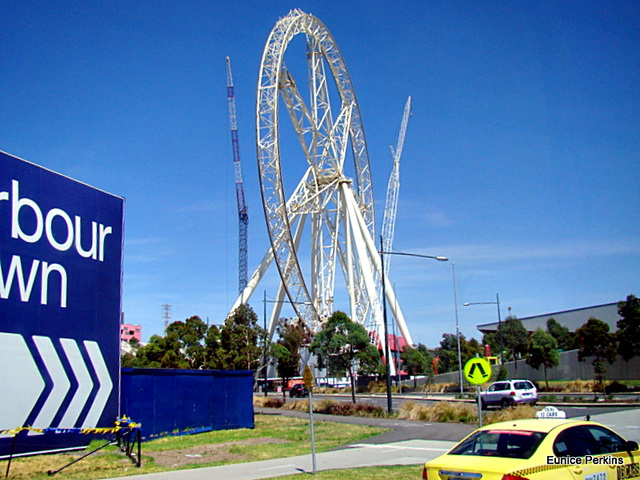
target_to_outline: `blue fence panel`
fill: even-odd
[[[253,391],[253,371],[193,370],[123,368],[121,382],[121,413],[142,424],[142,437],[147,440],[154,437],[185,432],[242,428],[254,428]]]

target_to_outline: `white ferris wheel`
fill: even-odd
[[[360,112],[349,74],[336,42],[323,23],[313,16],[294,9],[276,24],[269,36],[262,56],[257,91],[256,122],[257,153],[263,204],[271,246],[232,309],[247,302],[270,265],[275,263],[281,279],[268,327],[271,336],[286,296],[298,316],[314,333],[334,311],[334,292],[345,301],[338,306],[384,343],[379,283],[382,269],[375,241],[374,202],[368,153]],[[387,301],[401,333],[409,345],[413,343],[391,284],[387,281],[386,293]],[[285,65],[285,53],[299,45],[296,35],[306,41],[306,51],[294,58],[292,64],[306,61],[305,83]],[[286,126],[299,144],[291,158],[281,145],[281,135]],[[302,174],[298,182],[286,182],[292,175],[287,171],[293,163]],[[281,115],[280,105],[286,107]],[[291,188],[289,196],[284,190]]]

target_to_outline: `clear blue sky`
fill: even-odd
[[[499,292],[503,312],[521,317],[617,301],[640,292],[640,168],[640,3],[636,1],[530,2],[249,1],[235,2],[189,1],[48,2],[11,0],[0,3],[0,62],[0,149],[126,198],[123,306],[127,323],[142,324],[144,338],[163,331],[162,304],[172,304],[172,321],[195,315],[221,324],[237,294],[237,220],[225,86],[225,56],[231,56],[236,87],[240,142],[249,215],[249,271],[256,267],[268,246],[256,164],[254,121],[257,74],[264,44],[277,20],[296,7],[317,16],[335,36],[351,75],[362,114],[372,168],[378,220],[382,218],[387,181],[391,168],[389,145],[395,145],[404,103],[410,94],[414,103],[401,166],[401,187],[394,247],[397,251],[446,256],[455,260],[461,331],[468,337],[480,337],[474,325],[496,320],[495,305],[462,307],[463,302],[491,302]],[[451,264],[394,256],[390,273],[415,341],[436,347],[443,332],[455,332]],[[262,296],[275,297],[276,279],[272,275],[261,284],[251,304],[262,319]]]

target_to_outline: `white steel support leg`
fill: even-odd
[[[350,311],[352,319],[356,319],[357,312],[353,269],[352,233],[351,233],[352,225],[350,221],[346,205],[346,199],[343,191],[341,188],[341,208],[345,232],[346,259],[347,285],[348,296],[350,300]]]
[[[367,250],[365,237],[369,234],[366,228],[363,230],[358,219],[358,209],[355,200],[347,184],[343,183],[341,186],[346,202],[346,207],[349,218],[349,224],[356,228],[352,229],[354,243],[359,260],[359,262],[364,278],[368,296],[373,305],[372,307],[375,318],[379,319],[381,310],[375,281],[374,280],[374,274]],[[379,338],[382,339],[381,345],[385,353],[388,340],[383,328],[378,322],[377,328]],[[396,374],[395,363],[390,359],[386,359],[389,364],[392,376]]]
[[[386,275],[385,276],[385,284],[386,298],[398,325],[400,331],[408,345],[414,345],[410,334],[405,322],[403,314],[399,304],[397,301],[393,288]],[[363,231],[363,237],[366,243],[369,254],[380,277],[381,274],[381,263],[379,254],[372,239],[368,233],[364,220],[357,209],[355,211],[355,216],[360,226],[360,230]],[[355,201],[351,192],[347,190],[351,196],[353,203]]]
[[[237,299],[231,309],[231,313],[240,306],[248,302],[251,296],[273,260],[273,251],[270,247],[258,267],[254,272],[251,277],[242,293]]]

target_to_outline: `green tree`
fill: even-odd
[[[573,349],[575,344],[573,336],[567,327],[562,325],[553,318],[549,318],[546,323],[548,333],[553,336],[557,343],[558,349],[563,351],[567,351]]]
[[[200,369],[204,367],[206,360],[206,348],[204,340],[208,329],[207,325],[197,316],[193,316],[183,321],[175,321],[168,325],[166,329],[166,337],[171,337],[176,339],[179,344],[180,355],[187,361],[190,369]]]
[[[592,317],[576,331],[576,337],[580,345],[578,353],[578,360],[584,362],[588,358],[593,357],[592,364],[594,371],[595,379],[599,382],[604,394],[604,381],[607,371],[605,361],[611,364],[615,360],[616,354],[615,341],[614,337],[609,331],[609,325],[596,318]]]
[[[426,383],[430,384],[433,382],[433,378],[435,374],[434,367],[433,362],[434,364],[434,357],[431,351],[423,344],[419,343],[417,346],[418,351],[427,359],[427,368],[424,374],[426,377]]]
[[[633,295],[628,295],[625,301],[618,303],[618,313],[621,317],[617,324],[618,351],[625,360],[629,360],[634,357],[640,356],[640,299]]]
[[[455,334],[446,333],[442,335],[442,339],[438,348],[436,348],[436,355],[439,357],[438,362],[438,373],[445,373],[457,370],[458,366],[457,338]]]
[[[204,339],[205,349],[205,353],[204,364],[206,369],[223,369],[221,343],[221,332],[217,325],[211,325],[208,330]]]
[[[468,360],[477,356],[484,356],[484,350],[482,346],[475,338],[471,338],[468,342],[464,336],[465,335],[460,334],[461,345],[462,361],[463,367]]]
[[[416,376],[426,374],[429,364],[428,359],[419,349],[408,346],[407,345],[401,354],[401,357],[404,363],[404,368],[409,375],[413,376],[414,384],[414,388],[417,387],[417,380]]]
[[[326,366],[330,375],[341,376],[348,374],[351,384],[352,402],[356,403],[354,373],[354,366],[360,359],[369,355],[371,345],[367,332],[363,326],[353,321],[343,312],[335,311],[329,318],[321,330],[316,334],[310,347],[310,351],[316,355],[321,366]]]
[[[270,346],[269,352],[271,357],[277,360],[277,368],[278,376],[282,377],[283,386],[287,385],[290,379],[300,374],[300,360],[301,362],[300,349],[309,343],[309,336],[303,324],[299,321],[285,321],[276,329],[279,336],[278,341]],[[283,388],[283,397],[285,394],[285,388]]]
[[[181,346],[176,334],[172,333],[162,337],[158,335],[152,335],[147,344],[137,350],[135,362],[133,366],[148,368],[163,368],[186,369],[191,367],[185,356],[181,351]]]
[[[137,351],[141,346],[140,342],[133,336],[128,342],[132,351],[124,353],[121,357],[121,367],[136,367],[136,355]]]
[[[528,333],[520,320],[512,316],[508,316],[502,323],[502,335],[504,346],[507,351],[507,359],[514,359],[514,365],[517,372],[517,359],[526,353],[528,345]]]
[[[458,353],[458,340],[456,335],[451,333],[445,333],[440,343],[440,347],[436,348],[436,353],[439,357],[438,366],[438,373],[444,373],[459,370]],[[462,359],[462,365],[472,358],[479,354],[483,355],[483,348],[476,339],[471,338],[468,342],[464,335],[460,333],[460,348]]]
[[[220,362],[224,369],[235,370],[257,370],[260,364],[263,349],[259,344],[259,339],[265,335],[264,329],[258,326],[256,313],[247,305],[242,304],[227,317],[220,331],[220,343],[219,354]]]
[[[498,332],[489,332],[484,334],[483,333],[482,341],[482,345],[488,345],[492,356],[500,357],[500,341]]]
[[[544,370],[545,383],[548,390],[548,384],[547,369],[559,365],[559,354],[556,339],[550,334],[539,328],[531,335],[526,362],[526,363],[536,370],[543,366]]]

